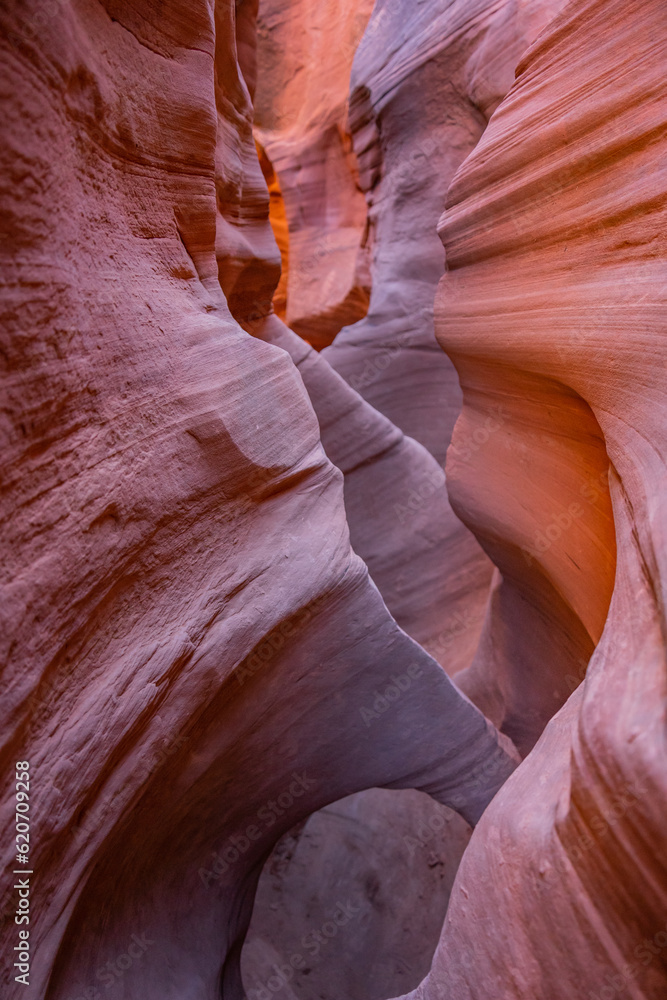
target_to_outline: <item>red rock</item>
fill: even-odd
[[[345,474],[345,502],[354,550],[364,559],[395,620],[452,674],[469,665],[478,642],[491,574],[491,565],[475,541],[451,511],[445,487],[445,474],[424,448],[406,436],[360,397],[323,359],[271,313],[271,289],[275,283],[275,246],[268,221],[266,187],[249,139],[252,110],[249,94],[239,96],[234,111],[237,121],[241,110],[245,120],[234,139],[224,125],[220,131],[230,139],[220,150],[217,162],[218,211],[217,250],[220,280],[235,319],[252,334],[287,351],[298,368],[318,418],[323,445],[330,460]],[[226,109],[223,87],[218,88],[218,106],[222,115]]]
[[[256,132],[274,176],[274,204],[279,207],[278,192],[282,198],[288,226],[288,238],[282,245],[285,286],[280,287],[278,307],[287,324],[319,349],[330,343],[341,327],[366,315],[370,288],[366,247],[362,246],[367,213],[347,129],[347,98],[351,61],[373,5],[372,0],[288,0],[268,0],[260,6],[257,55],[262,69],[256,101]]]
[[[253,95],[271,112],[254,50],[256,2],[131,7],[120,0],[30,9],[10,0],[0,10],[3,83],[2,448],[3,868],[10,873],[15,860],[14,762],[30,761],[31,995],[49,1000],[244,996],[239,957],[262,867],[267,858],[243,969],[253,983],[302,946],[305,912],[332,944],[333,987],[325,963],[287,983],[338,997],[392,992],[424,971],[468,832],[516,764],[512,748],[398,623],[437,653],[439,616],[481,602],[490,566],[438,487],[428,492],[457,410],[452,366],[438,373],[427,308],[444,260],[429,226],[457,165],[440,228],[449,266],[438,293],[437,330],[463,388],[463,406],[447,456],[451,502],[497,565],[482,641],[460,684],[530,754],[490,803],[462,857],[433,969],[411,999],[663,997],[667,991],[665,866],[664,357],[665,22],[659,0],[631,12],[618,0],[571,0],[528,51],[508,96],[514,61],[562,4],[378,3],[356,61],[353,109],[361,184],[371,195],[376,258],[370,319],[319,357],[271,314],[280,257],[267,225],[268,195],[253,143]],[[305,75],[284,86],[284,108],[295,108],[313,81],[285,161],[304,165],[306,237],[289,245],[290,268],[321,233],[343,233],[339,288],[323,308],[306,286],[303,315],[322,341],[340,321],[359,282],[354,241],[363,221],[345,148],[343,80],[352,55],[326,37],[318,50],[313,26],[337,23],[357,39],[366,7],[304,3],[272,7],[276,38],[303,25]],[[4,954],[16,948],[16,887],[1,881]],[[443,663],[470,661],[472,631],[453,635]],[[432,847],[404,855],[413,822],[439,833]],[[370,907],[332,896],[340,885],[362,887]],[[2,995],[28,996],[7,963]],[[285,186],[286,223],[295,218],[299,184]],[[273,82],[298,66],[274,52]],[[429,161],[415,170],[411,156],[433,135]],[[282,120],[266,126],[282,141],[292,126]],[[276,39],[262,36],[263,59]]]
[[[470,833],[466,823],[441,807],[413,793],[366,791],[315,814],[300,834],[284,836],[264,869],[243,958],[244,982],[250,998],[278,981],[273,966],[283,955],[304,957],[306,968],[289,973],[292,986],[326,989],[335,996],[355,986],[363,991],[371,981],[390,992],[403,983],[416,983],[428,969],[446,909],[451,878]],[[286,349],[298,366],[319,421],[323,444],[329,457],[345,474],[345,502],[353,546],[368,564],[373,578],[397,621],[452,673],[469,664],[478,640],[490,577],[490,563],[449,507],[442,470],[424,448],[409,438],[369,405],[302,340],[271,316],[257,320],[268,308],[250,295],[234,299],[234,315],[250,332]],[[335,947],[320,948],[312,936],[314,913],[321,912],[320,923],[327,924],[334,888],[338,898],[363,899],[363,921],[351,920],[337,930]],[[411,933],[404,933],[400,897],[389,903],[397,885],[409,884],[414,899],[428,893],[429,904]],[[312,842],[327,856],[322,866],[298,863]],[[365,954],[371,949],[376,959],[372,968],[363,962],[340,963],[339,954]],[[233,225],[248,212],[231,204],[222,207]],[[274,198],[276,181],[266,159],[262,164]],[[372,705],[366,709],[365,725],[374,724]],[[354,841],[342,834],[347,824],[354,826]],[[244,181],[238,189],[242,199],[250,188]],[[376,966],[384,966],[384,978],[377,982]],[[385,831],[380,844],[377,830]]]
[[[321,806],[368,786],[421,788],[474,823],[515,762],[511,747],[449,681],[439,665],[396,625],[349,543],[341,476],[324,454],[315,417],[295,368],[284,352],[246,335],[229,311],[269,307],[279,257],[259,217],[266,199],[249,129],[253,72],[250,10],[234,29],[232,5],[189,4],[172,0],[157,11],[114,3],[59,8],[46,26],[10,1],[2,10],[2,50],[9,73],[3,103],[4,210],[2,352],[5,386],[3,464],[3,729],[3,868],[13,865],[13,762],[30,761],[32,900],[30,988],[34,995],[63,1000],[96,990],[110,997],[241,996],[238,958],[261,865],[280,835]],[[9,954],[15,943],[14,890],[3,881],[3,941]],[[2,984],[9,998],[27,995],[5,968]]]
[[[288,351],[299,371],[319,421],[322,443],[329,458],[344,474],[345,507],[354,551],[363,558],[394,619],[438,661],[450,675],[469,667],[479,640],[491,577],[489,560],[450,509],[444,473],[426,449],[405,435],[350,387],[320,356],[273,315],[246,325],[253,334]]]
[[[516,64],[527,46],[564,0],[538,0],[532,4],[498,3],[492,0],[432,0],[422,3],[376,2],[369,25],[355,56],[351,81],[349,118],[362,186],[368,203],[369,240],[373,249],[371,273],[372,293],[368,314],[363,320],[342,330],[325,356],[355,389],[406,433],[421,443],[443,464],[454,423],[462,404],[456,371],[435,341],[432,310],[435,290],[444,268],[444,254],[436,233],[436,223],[444,207],[446,193],[454,173],[479,140],[490,112],[511,85]]]
[[[665,795],[665,471],[664,242],[665,146],[664,5],[654,0],[631,12],[620,0],[572,0],[522,60],[516,83],[450,188],[441,228],[449,269],[439,291],[437,335],[457,366],[464,389],[464,412],[454,435],[447,479],[453,501],[500,567],[505,577],[488,627],[495,658],[490,666],[510,709],[538,671],[558,670],[552,649],[564,639],[576,651],[576,631],[598,641],[584,681],[550,723],[535,748],[495,800],[475,832],[459,869],[433,970],[411,1000],[490,996],[515,1000],[666,996],[667,923],[664,811]],[[456,443],[500,395],[510,414],[496,445],[465,466],[456,461]],[[552,522],[562,529],[528,564],[521,555]],[[575,497],[585,511],[568,525],[557,520]],[[603,469],[608,455],[612,525]],[[550,615],[544,615],[546,583],[551,590]]]

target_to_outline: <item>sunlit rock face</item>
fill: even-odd
[[[253,86],[256,73],[250,18],[244,20],[247,89],[239,77],[233,104],[227,99],[232,85],[218,72],[216,94],[220,125],[216,159],[217,221],[216,252],[221,283],[234,318],[252,335],[287,352],[297,367],[318,419],[321,438],[327,456],[344,475],[345,506],[354,551],[364,559],[384,600],[398,624],[453,675],[470,664],[480,636],[493,566],[473,537],[451,511],[443,471],[423,446],[411,439],[363,399],[331,366],[274,314],[270,290],[276,282],[276,248],[268,218],[270,200],[263,175],[264,165],[255,154],[251,136]],[[233,53],[223,51],[219,40],[216,65],[233,65]]]
[[[287,984],[298,996],[365,997],[371,991],[379,997],[416,984],[428,970],[446,910],[452,879],[471,830],[461,817],[418,792],[369,790],[349,797],[317,813],[281,839],[263,872],[242,961],[243,981],[250,1000],[258,1000]],[[265,252],[268,227],[267,198],[256,159],[249,155],[246,147],[218,158],[218,188],[229,194],[218,202],[227,247],[235,245],[234,230],[240,227],[246,249],[256,236],[255,257],[230,272],[227,266],[228,251],[218,257],[223,288],[228,273],[235,274],[234,316],[252,334],[287,351],[298,369],[317,415],[322,442],[329,459],[343,472],[345,505],[354,550],[363,557],[395,620],[452,674],[469,665],[479,638],[491,574],[489,559],[450,509],[443,471],[424,447],[408,437],[371,406],[309,346],[274,315],[255,289],[264,287],[272,265]],[[366,729],[391,709],[400,689],[412,683],[410,675],[398,675],[358,709]],[[419,911],[406,922],[405,889]],[[228,171],[227,163],[244,165],[237,176]],[[242,147],[248,130],[241,128],[236,142]],[[252,111],[246,98],[244,115],[249,120]],[[372,954],[371,964],[360,956]]]
[[[351,62],[373,6],[372,0],[265,0],[260,6],[258,28],[258,58],[260,69],[255,104],[256,134],[266,158],[266,170],[272,174],[278,229],[281,209],[285,214],[288,227],[280,241],[284,272],[276,303],[281,319],[319,349],[329,344],[342,327],[363,317],[368,309],[369,292],[368,249],[365,238],[366,206],[359,182],[347,124],[347,101]]]
[[[323,305],[306,285],[301,339],[272,313],[281,260],[267,222],[269,197],[253,141],[253,98],[269,113],[255,41],[256,0],[170,0],[153,7],[122,2],[27,5],[8,0],[0,12],[2,60],[2,380],[2,860],[5,873],[15,868],[14,774],[30,773],[30,985],[18,981],[9,961],[0,972],[3,997],[45,1000],[264,1000],[275,993],[303,1000],[376,1000],[401,993],[415,1000],[662,999],[667,992],[665,833],[665,300],[665,14],[658,0],[630,10],[618,0],[559,3],[378,3],[359,51],[350,105],[361,185],[371,207],[368,225],[346,140],[344,78],[353,54],[326,35],[357,44],[371,5],[285,4],[259,34],[287,108],[322,109],[294,122],[304,174],[305,251],[288,233],[301,190],[296,178],[284,187],[289,272],[322,230],[348,278]],[[364,307],[363,253],[375,247],[370,319],[316,354],[352,304]],[[16,949],[14,876],[0,886],[3,956]],[[308,56],[283,65],[271,38],[294,33],[302,22]],[[449,267],[436,296],[438,355],[427,325],[444,257],[434,229],[453,175],[440,228]],[[461,669],[456,681],[528,754],[517,770],[513,747],[446,676]],[[268,141],[261,155],[275,200],[284,196]],[[464,403],[448,452],[446,497],[439,467],[459,406],[457,373]],[[492,560],[496,567],[479,646],[477,642]]]
[[[556,681],[568,662],[554,658],[553,647],[570,641],[572,662],[582,641],[600,639],[585,677],[476,829],[457,876],[433,970],[412,1000],[492,997],[609,1000],[613,997],[661,998],[667,995],[667,883],[664,814],[667,786],[665,750],[666,408],[664,203],[666,190],[665,5],[653,0],[632,11],[619,0],[572,0],[522,60],[515,85],[452,184],[440,227],[449,269],[438,291],[437,336],[460,372],[465,402],[447,464],[450,496],[504,573],[487,626],[492,659],[479,671],[498,680],[500,713],[512,714],[546,669]],[[494,445],[465,466],[456,460],[456,440],[500,399],[509,413]]]
[[[461,400],[456,372],[436,342],[433,327],[433,303],[436,286],[444,270],[444,253],[435,229],[453,173],[477,143],[492,111],[510,87],[518,60],[543,26],[562,5],[563,0],[537,0],[528,4],[490,0],[400,0],[379,0],[354,58],[350,89],[349,119],[361,183],[368,205],[368,241],[372,247],[371,300],[367,318],[341,331],[326,357],[356,390],[443,463]]]
[[[247,334],[233,317],[250,300],[258,314],[270,304],[278,273],[278,252],[257,220],[265,199],[249,126],[253,83],[252,6],[218,3],[170,1],[152,10],[116,2],[45,8],[38,19],[12,1],[2,7],[2,62],[10,68],[3,92],[3,381],[3,666],[3,870],[14,865],[14,762],[30,762],[32,903],[30,992],[51,1000],[100,994],[113,1000],[243,997],[238,960],[262,864],[281,835],[321,807],[366,788],[419,788],[473,825],[516,763],[510,746],[449,680],[439,664],[396,624],[349,540],[341,473],[328,460],[304,385],[288,353]],[[15,947],[14,889],[2,882],[3,955]],[[28,995],[5,965],[2,996]],[[393,684],[397,693],[380,713],[374,701]]]

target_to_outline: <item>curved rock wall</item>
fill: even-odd
[[[658,0],[631,14],[620,0],[518,3],[377,3],[356,62],[352,101],[361,183],[369,198],[375,260],[370,317],[319,356],[270,314],[280,267],[267,222],[268,195],[253,143],[253,95],[268,115],[261,64],[274,41],[262,27],[259,66],[255,50],[256,0],[127,5],[124,0],[48,2],[36,10],[10,0],[0,10],[0,48],[8,71],[2,87],[2,468],[2,846],[4,871],[15,866],[14,763],[30,762],[30,991],[5,962],[2,995],[52,1000],[265,999],[265,995],[378,997],[411,989],[430,962],[433,930],[449,907],[433,967],[411,1000],[661,998],[667,992],[665,839],[664,384],[665,16]],[[277,58],[272,70],[293,109],[308,79],[331,80],[306,108],[305,206],[328,205],[308,236],[364,226],[345,146],[328,160],[332,129],[344,134],[341,81],[352,54],[315,41],[317,25],[336,21],[356,40],[368,8],[303,4],[272,7],[281,38],[303,17],[308,54],[287,87]],[[478,628],[448,631],[447,617],[483,603],[491,565],[434,480],[457,410],[455,370],[464,403],[448,452],[447,487],[453,506],[497,566],[479,647],[469,667]],[[440,229],[449,267],[437,295],[437,333],[451,361],[433,351],[428,301],[445,263],[431,230],[456,167]],[[16,949],[14,877],[1,883],[3,955]],[[467,667],[456,679],[528,755],[519,768],[512,745],[453,684],[416,636],[450,670]],[[305,308],[314,343],[332,335],[331,311]],[[257,906],[241,972],[241,952],[263,866]],[[349,193],[350,225],[337,213],[342,190]],[[340,274],[353,272],[350,233]]]
[[[450,188],[440,229],[449,267],[438,294],[438,336],[460,373],[464,396],[461,432],[499,397],[509,400],[510,417],[495,449],[465,467],[456,461],[456,428],[447,476],[452,500],[502,569],[504,578],[488,625],[495,656],[491,667],[510,704],[544,667],[566,621],[545,616],[545,593],[552,593],[550,609],[567,608],[593,641],[602,634],[582,683],[547,727],[537,746],[496,798],[475,832],[459,869],[433,970],[412,1000],[490,996],[515,1000],[632,997],[655,1000],[667,994],[667,871],[665,865],[665,524],[665,299],[666,91],[664,69],[666,28],[664,5],[654,0],[631,12],[620,0],[572,0],[522,60],[516,83]]]
[[[430,968],[456,870],[472,833],[461,817],[418,792],[374,789],[355,794],[319,811],[281,840],[263,870],[242,960],[243,976],[248,1000],[266,1000],[267,996],[329,1000],[364,1000],[385,998],[400,988],[408,989],[420,982]]]
[[[286,323],[319,349],[330,343],[341,327],[366,315],[369,293],[368,256],[364,238],[366,211],[348,131],[347,106],[349,75],[355,51],[373,6],[372,0],[265,0],[260,7],[258,27],[258,58],[261,68],[255,103],[256,132],[275,179],[276,205],[283,204],[288,224],[287,240],[283,244],[284,286],[279,289],[279,307]]]
[[[279,258],[252,209],[263,202],[253,181],[249,111],[253,72],[250,7],[234,23],[235,4],[166,2],[157,11],[109,0],[104,7],[82,0],[55,10],[45,32],[18,1],[3,5],[1,43],[11,85],[3,92],[3,381],[3,646],[3,868],[13,865],[13,762],[29,760],[31,780],[31,992],[53,1000],[103,993],[110,998],[242,997],[239,955],[261,866],[278,837],[316,809],[365,787],[420,788],[474,823],[517,759],[492,726],[451,684],[438,664],[396,625],[349,543],[341,477],[321,448],[318,424],[295,367],[285,352],[246,335],[231,316],[251,295],[259,309],[270,302]],[[401,694],[391,709],[367,727],[361,712],[395,677]],[[3,953],[15,947],[15,890],[3,882]],[[5,965],[2,986],[9,997],[27,995]],[[239,210],[235,226],[226,226],[231,208]]]
[[[359,793],[320,811],[279,842],[261,877],[248,938],[243,954],[243,976],[250,1000],[257,1000],[289,979],[290,987],[306,997],[316,988],[323,997],[385,995],[403,985],[416,985],[429,967],[446,908],[452,877],[469,836],[469,826],[459,817],[423,796],[374,790]],[[220,159],[219,185],[229,194],[217,204],[225,218],[220,231],[241,227],[249,247],[254,233],[259,237],[254,259],[236,278],[233,313],[246,330],[286,350],[297,365],[317,415],[326,455],[344,472],[345,506],[354,550],[364,558],[395,620],[452,674],[470,664],[480,633],[491,573],[489,560],[450,509],[443,472],[430,454],[370,406],[320,356],[269,312],[268,302],[257,293],[271,273],[269,261],[260,276],[267,231],[266,198],[256,161],[248,153],[247,128],[238,135],[246,148],[231,160],[243,164],[243,172],[229,183],[228,153]],[[391,707],[401,685],[411,684],[410,676],[397,675],[397,681],[377,688],[371,701],[358,707],[364,727],[371,728]],[[407,927],[401,916],[402,902],[392,899],[397,885],[410,886],[410,896],[430,902]],[[374,954],[374,961],[341,964],[338,955],[351,949],[351,954]],[[319,924],[336,933],[336,947],[322,947],[316,936],[323,940]],[[335,909],[339,899],[353,901],[354,921]],[[221,283],[228,269],[226,259],[219,257]],[[321,865],[311,862],[315,850],[327,859]],[[331,924],[326,915],[335,912],[340,923]],[[249,216],[254,220],[252,230],[242,223]],[[271,174],[262,155],[265,176]],[[246,101],[246,119],[252,112]]]
[[[274,315],[243,324],[256,336],[287,351],[298,368],[318,419],[322,443],[330,460],[343,472],[345,505],[353,548],[364,560],[390,611],[402,628],[436,658],[451,676],[470,666],[480,637],[491,577],[490,562],[450,508],[444,474],[431,455],[362,399],[323,359]]]
[[[455,171],[480,138],[490,113],[511,85],[516,64],[529,43],[560,7],[564,0],[535,0],[529,4],[489,0],[429,0],[423,3],[378,1],[354,59],[350,88],[350,126],[368,208],[369,241],[373,247],[370,307],[365,319],[342,330],[325,356],[356,390],[410,436],[419,441],[443,464],[461,399],[456,372],[435,341],[433,326],[433,303],[436,286],[444,270],[444,255],[435,227],[444,207],[446,191]],[[465,454],[478,443],[471,439],[466,445]]]

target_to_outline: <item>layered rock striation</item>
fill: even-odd
[[[14,818],[10,797],[15,761],[30,762],[32,907],[30,990],[51,1000],[102,992],[109,997],[242,997],[239,956],[262,863],[281,834],[327,803],[367,787],[419,788],[474,823],[516,762],[514,752],[481,713],[454,688],[437,662],[398,627],[349,542],[341,474],[328,460],[304,385],[287,353],[246,334],[233,317],[250,295],[258,313],[269,303],[278,277],[278,250],[266,236],[259,170],[251,137],[252,7],[220,4],[171,2],[147,11],[114,1],[101,6],[84,2],[47,13],[48,31],[13,1],[2,8],[2,47],[12,85],[3,94],[5,241],[3,245],[3,542],[3,859],[11,868]],[[395,676],[402,696],[368,727],[362,711]],[[4,953],[14,946],[14,889],[3,884]],[[2,986],[9,997],[26,995],[6,967]]]
[[[350,87],[349,119],[361,184],[368,205],[368,242],[372,246],[371,300],[367,317],[343,329],[326,353],[327,359],[360,394],[443,463],[461,401],[456,371],[436,343],[433,326],[433,300],[446,261],[435,227],[444,207],[446,191],[455,172],[482,135],[489,116],[511,85],[515,67],[527,46],[558,9],[564,0],[541,0],[528,4],[490,0],[430,0],[420,3],[379,1],[374,7],[372,17],[354,58]],[[473,439],[460,446],[463,456],[477,447]]]
[[[665,357],[665,14],[658,0],[630,13],[622,1],[376,3],[354,64],[350,108],[356,166],[346,139],[345,77],[371,6],[267,2],[256,47],[257,2],[167,0],[160,8],[84,0],[32,9],[10,0],[0,10],[0,45],[8,71],[2,90],[2,459],[2,868],[15,868],[15,763],[30,774],[30,992],[6,962],[2,995],[123,1000],[264,1000],[276,965],[293,995],[378,996],[404,991],[404,1000],[663,998],[667,990],[665,860]],[[284,209],[287,326],[272,312],[282,261],[268,224],[269,196],[253,137],[254,99],[260,108],[263,169]],[[1,886],[3,954],[16,950],[14,875]],[[319,347],[366,308],[368,249],[374,248],[370,313],[319,356],[303,339]],[[305,931],[332,942],[327,961],[302,965]],[[299,300],[300,263],[331,243]],[[432,972],[410,993],[425,969],[452,889]],[[303,24],[302,48],[287,58],[280,45]]]
[[[348,80],[354,54],[373,7],[372,0],[351,3],[347,0],[268,0],[260,6],[257,37],[258,58],[261,70],[255,104],[255,125],[273,195],[272,220],[279,236],[284,273],[276,298],[277,314],[318,350],[330,343],[342,327],[363,317],[368,307],[370,284],[366,230],[366,204],[361,190],[347,120]],[[284,213],[286,227],[280,224]]]
[[[666,22],[662,3],[650,2],[631,15],[621,0],[572,0],[533,45],[519,67],[516,84],[497,110],[477,148],[454,178],[440,228],[449,266],[438,293],[436,332],[460,373],[464,404],[447,465],[449,491],[456,511],[468,522],[502,571],[476,663],[476,684],[496,687],[498,716],[519,737],[529,700],[546,716],[551,685],[564,697],[563,681],[585,679],[549,724],[532,752],[502,790],[477,828],[460,866],[431,975],[410,997],[421,1000],[449,997],[565,998],[662,997],[667,993],[667,910],[664,821],[665,783],[665,368],[665,122],[667,99],[663,69]],[[494,443],[466,466],[457,461],[456,436],[476,426],[501,398],[509,414]],[[578,651],[597,643],[587,671]]]

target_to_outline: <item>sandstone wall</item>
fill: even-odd
[[[287,324],[319,349],[328,345],[344,324],[356,321],[366,313],[369,295],[368,250],[365,238],[366,208],[358,177],[347,121],[347,104],[350,67],[373,6],[372,0],[267,0],[260,8],[258,26],[258,58],[261,69],[255,103],[256,134],[267,159],[267,173],[273,172],[276,214],[283,205],[288,225],[281,247],[284,274],[276,305]]]
[[[315,989],[324,997],[384,995],[403,985],[416,985],[429,968],[446,908],[452,878],[471,830],[460,817],[418,794],[375,791],[361,792],[320,811],[281,840],[264,868],[243,957],[243,977],[250,1000],[259,1000],[289,976],[290,989],[307,996]],[[242,229],[245,250],[252,250],[244,267],[229,269],[226,256],[218,255],[221,284],[230,273],[235,275],[234,295],[230,302],[235,318],[254,335],[287,351],[297,366],[316,413],[326,454],[344,474],[345,506],[354,550],[363,557],[395,620],[452,674],[470,664],[481,630],[490,579],[490,562],[450,509],[444,474],[431,455],[375,410],[297,335],[273,316],[262,290],[272,275],[265,251],[268,229],[266,193],[257,163],[246,142],[243,152],[230,160],[227,149],[218,162],[218,188],[226,193],[217,203],[223,218],[218,230],[239,259],[237,230]],[[366,729],[392,708],[398,688],[391,683],[358,708]],[[430,902],[406,923],[400,885],[413,898]],[[315,934],[323,940],[320,925],[336,932],[335,947],[319,946]],[[351,901],[353,919],[335,906]],[[243,164],[239,175],[229,171],[229,162]],[[260,21],[260,95],[263,65]],[[340,964],[341,953],[360,959]],[[253,112],[246,100],[244,115],[249,122]],[[271,176],[263,155],[263,174]],[[412,683],[399,674],[398,684]],[[360,958],[372,953],[372,964]],[[331,924],[332,912],[342,923]]]
[[[425,971],[432,951],[431,936],[454,889],[432,970],[410,1000],[662,998],[667,990],[665,873],[665,10],[652,0],[631,13],[621,0],[571,0],[563,3],[377,3],[354,66],[351,106],[361,183],[371,205],[366,247],[375,246],[370,316],[319,357],[271,313],[281,260],[267,223],[268,196],[253,141],[253,97],[269,113],[254,37],[257,3],[49,1],[37,9],[9,0],[2,9],[2,484],[1,721],[3,870],[15,862],[13,794],[15,761],[30,761],[31,978],[28,992],[7,962],[2,969],[3,996],[98,1000],[242,1000],[241,950],[265,865],[243,965],[246,990],[277,992],[268,985],[274,967],[304,948],[304,932],[332,941],[326,959],[301,966],[284,988],[298,997],[380,997],[410,989]],[[351,53],[314,43],[337,9],[328,5],[277,6],[276,38],[304,22],[305,54],[283,79],[271,30],[259,32],[294,109],[315,78],[331,82],[294,123],[304,140],[306,245],[319,234],[364,228],[345,141],[340,87]],[[515,751],[449,679],[416,636],[446,667],[466,667],[480,623],[468,633],[448,627],[472,603],[481,609],[492,561],[497,566],[477,655],[457,681],[529,756],[506,782],[516,763]],[[440,486],[423,503],[402,504],[401,492],[437,474],[461,401],[463,406],[448,450],[447,487],[460,527]],[[1,897],[3,955],[13,951],[16,891],[3,879]],[[340,297],[315,318],[313,342],[326,340],[350,302]],[[449,189],[440,228],[448,268],[436,296],[437,355],[430,330],[430,299],[445,265],[432,228]],[[367,8],[339,7],[341,36],[356,40]],[[339,274],[354,275],[352,236],[343,248]],[[382,496],[415,515],[390,518]],[[348,191],[351,224],[334,210]]]
[[[432,310],[436,285],[444,270],[444,253],[435,229],[453,173],[478,142],[491,112],[512,83],[515,66],[529,43],[562,4],[562,0],[535,0],[531,4],[490,0],[433,0],[423,3],[378,1],[355,57],[351,76],[349,118],[360,176],[368,207],[369,241],[372,247],[371,300],[366,318],[342,330],[325,357],[371,404],[426,447],[442,465],[462,400],[455,371],[435,341]],[[478,443],[470,440],[467,451]]]
[[[419,787],[474,822],[515,762],[495,730],[453,687],[438,664],[396,625],[349,542],[341,476],[322,450],[318,424],[294,365],[284,352],[247,335],[231,316],[252,288],[258,302],[270,303],[279,257],[258,221],[251,170],[246,195],[239,199],[253,157],[248,115],[253,78],[250,7],[234,22],[235,3],[168,3],[143,10],[116,0],[47,5],[38,19],[17,0],[3,6],[3,210],[3,551],[2,846],[5,871],[13,865],[13,762],[31,762],[32,996],[58,1000],[99,992],[111,998],[242,997],[239,954],[261,865],[282,833],[325,804],[370,786]],[[394,675],[410,678],[395,706],[368,728],[360,711]],[[3,953],[15,944],[14,890],[3,881]],[[27,995],[5,965],[2,986],[9,997]],[[226,227],[230,206],[239,210],[236,226]]]
[[[621,0],[572,0],[521,61],[517,82],[453,181],[440,227],[449,267],[438,292],[436,332],[462,377],[464,404],[447,467],[452,500],[504,574],[487,626],[493,657],[478,665],[497,680],[508,715],[531,689],[548,692],[545,670],[559,671],[554,649],[583,629],[591,642],[600,637],[583,683],[549,724],[534,750],[498,795],[475,832],[459,869],[433,970],[412,1000],[443,998],[658,998],[667,995],[667,880],[665,866],[665,474],[665,242],[665,10],[652,1],[631,12]],[[500,398],[508,402],[509,416],[494,445],[467,466],[457,462],[455,441]]]

